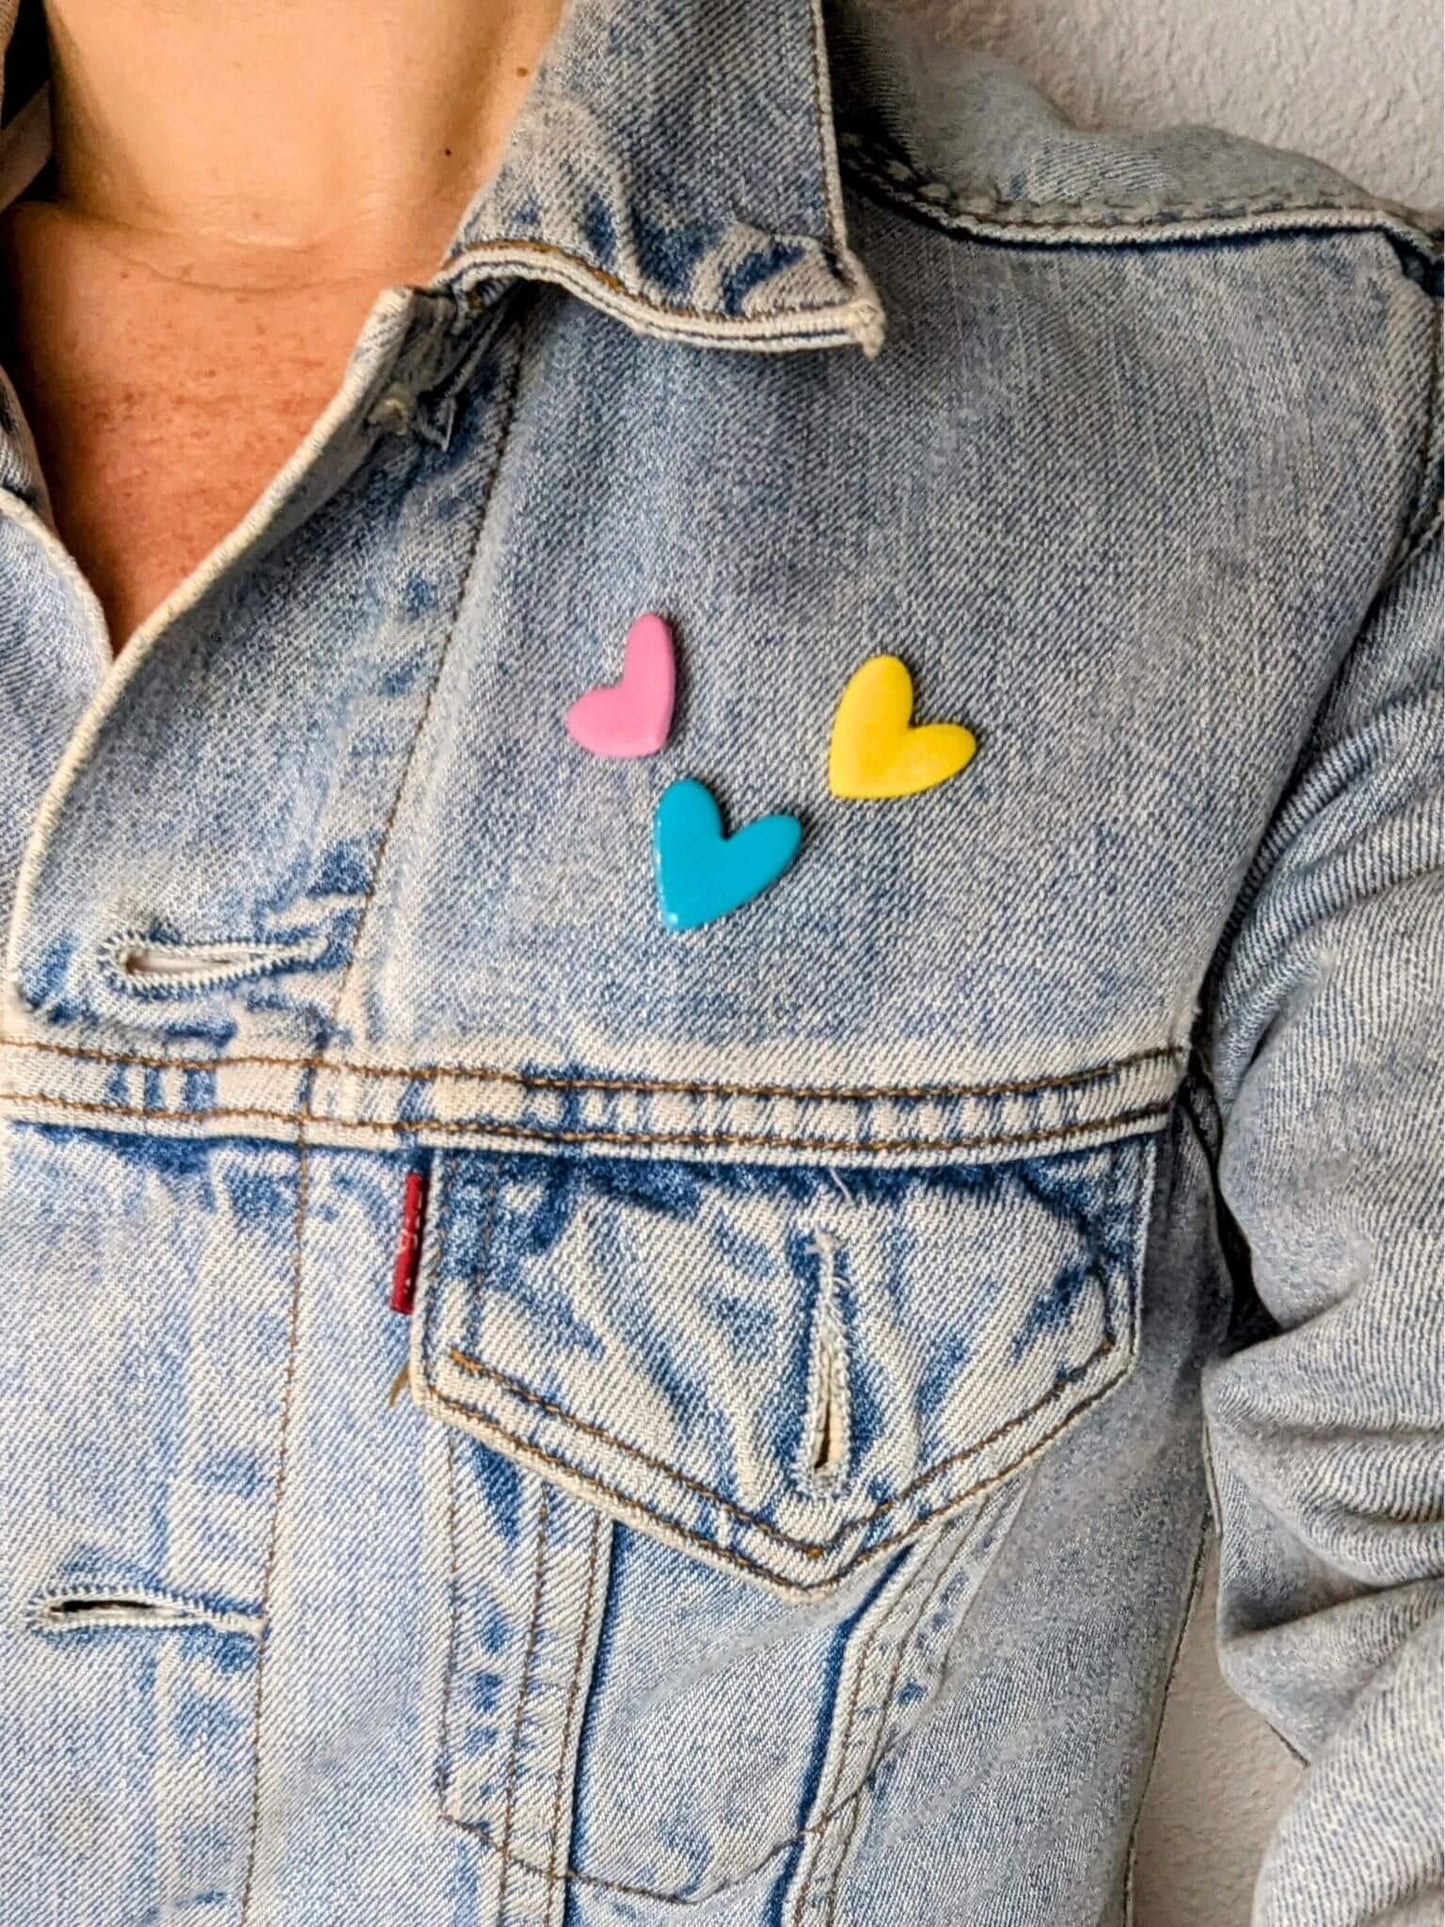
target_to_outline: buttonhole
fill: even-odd
[[[325,954],[330,940],[325,933],[309,932],[288,937],[232,942],[185,942],[147,933],[127,932],[111,938],[101,951],[101,967],[109,982],[129,995],[152,998],[189,996],[293,968],[314,966]]]
[[[850,1415],[849,1379],[846,1337],[838,1297],[839,1240],[830,1231],[817,1231],[811,1240],[818,1257],[818,1285],[814,1308],[808,1371],[807,1410],[797,1472],[802,1487],[815,1496],[829,1496],[843,1484],[848,1470]]]
[[[827,1480],[835,1476],[841,1458],[842,1438],[837,1396],[838,1362],[834,1348],[825,1342],[820,1348],[820,1377],[819,1414],[813,1446],[811,1470],[815,1480]]]
[[[93,1590],[71,1588],[47,1590],[32,1599],[29,1617],[33,1630],[54,1637],[113,1627],[159,1631],[202,1630],[260,1638],[265,1622],[261,1613],[220,1606],[190,1594],[165,1589],[97,1587]]]

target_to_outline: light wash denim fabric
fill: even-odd
[[[56,540],[13,400],[0,475],[0,897],[9,928],[0,1055],[3,1511],[0,1515],[0,1924],[12,1927],[1114,1927],[1129,1916],[1131,1840],[1211,1497],[1223,1537],[1222,1654],[1231,1680],[1311,1765],[1261,1873],[1263,1927],[1439,1920],[1438,996],[1439,235],[1311,162],[1202,129],[1129,137],[1076,132],[1009,66],[918,45],[869,10],[816,19],[806,0],[574,0],[508,152],[432,285],[379,299],[334,404],[250,518],[111,664],[93,596]],[[709,784],[732,826],[785,810],[805,827],[798,861],[745,909],[682,935],[664,927],[650,869],[656,800],[683,776]],[[954,781],[887,803],[829,793],[828,734],[843,685],[876,652],[909,663],[921,719],[965,721],[979,752]],[[562,727],[645,610],[673,624],[683,680],[672,738],[647,761],[588,757]],[[410,1173],[426,1177],[416,1311],[387,1305]]]

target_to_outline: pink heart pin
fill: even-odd
[[[663,748],[669,733],[674,707],[676,679],[674,641],[666,621],[654,614],[643,614],[633,623],[626,638],[622,678],[618,683],[594,688],[573,704],[566,716],[567,733],[583,748],[600,757],[619,759],[645,757]]]

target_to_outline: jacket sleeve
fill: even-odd
[[[1249,1278],[1265,1315],[1253,1338],[1209,1367],[1204,1387],[1212,1502],[1221,1537],[1220,1658],[1227,1679],[1309,1766],[1269,1846],[1256,1890],[1255,1927],[1402,1927],[1441,1922],[1441,1253],[1440,542],[1437,529],[1389,579],[1343,666],[1244,889],[1202,1018],[1210,1070],[1222,1117],[1218,1190],[1247,1247]]]

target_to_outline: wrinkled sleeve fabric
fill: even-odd
[[[1441,1922],[1441,1898],[1441,702],[1441,554],[1438,527],[1387,582],[1346,660],[1250,875],[1205,1014],[1210,1070],[1223,1115],[1218,1190],[1247,1245],[1250,1281],[1267,1318],[1251,1341],[1210,1365],[1205,1386],[1207,1456],[1221,1545],[1220,1658],[1227,1679],[1309,1765],[1274,1835],[1256,1885],[1255,1927],[1354,1927]]]

